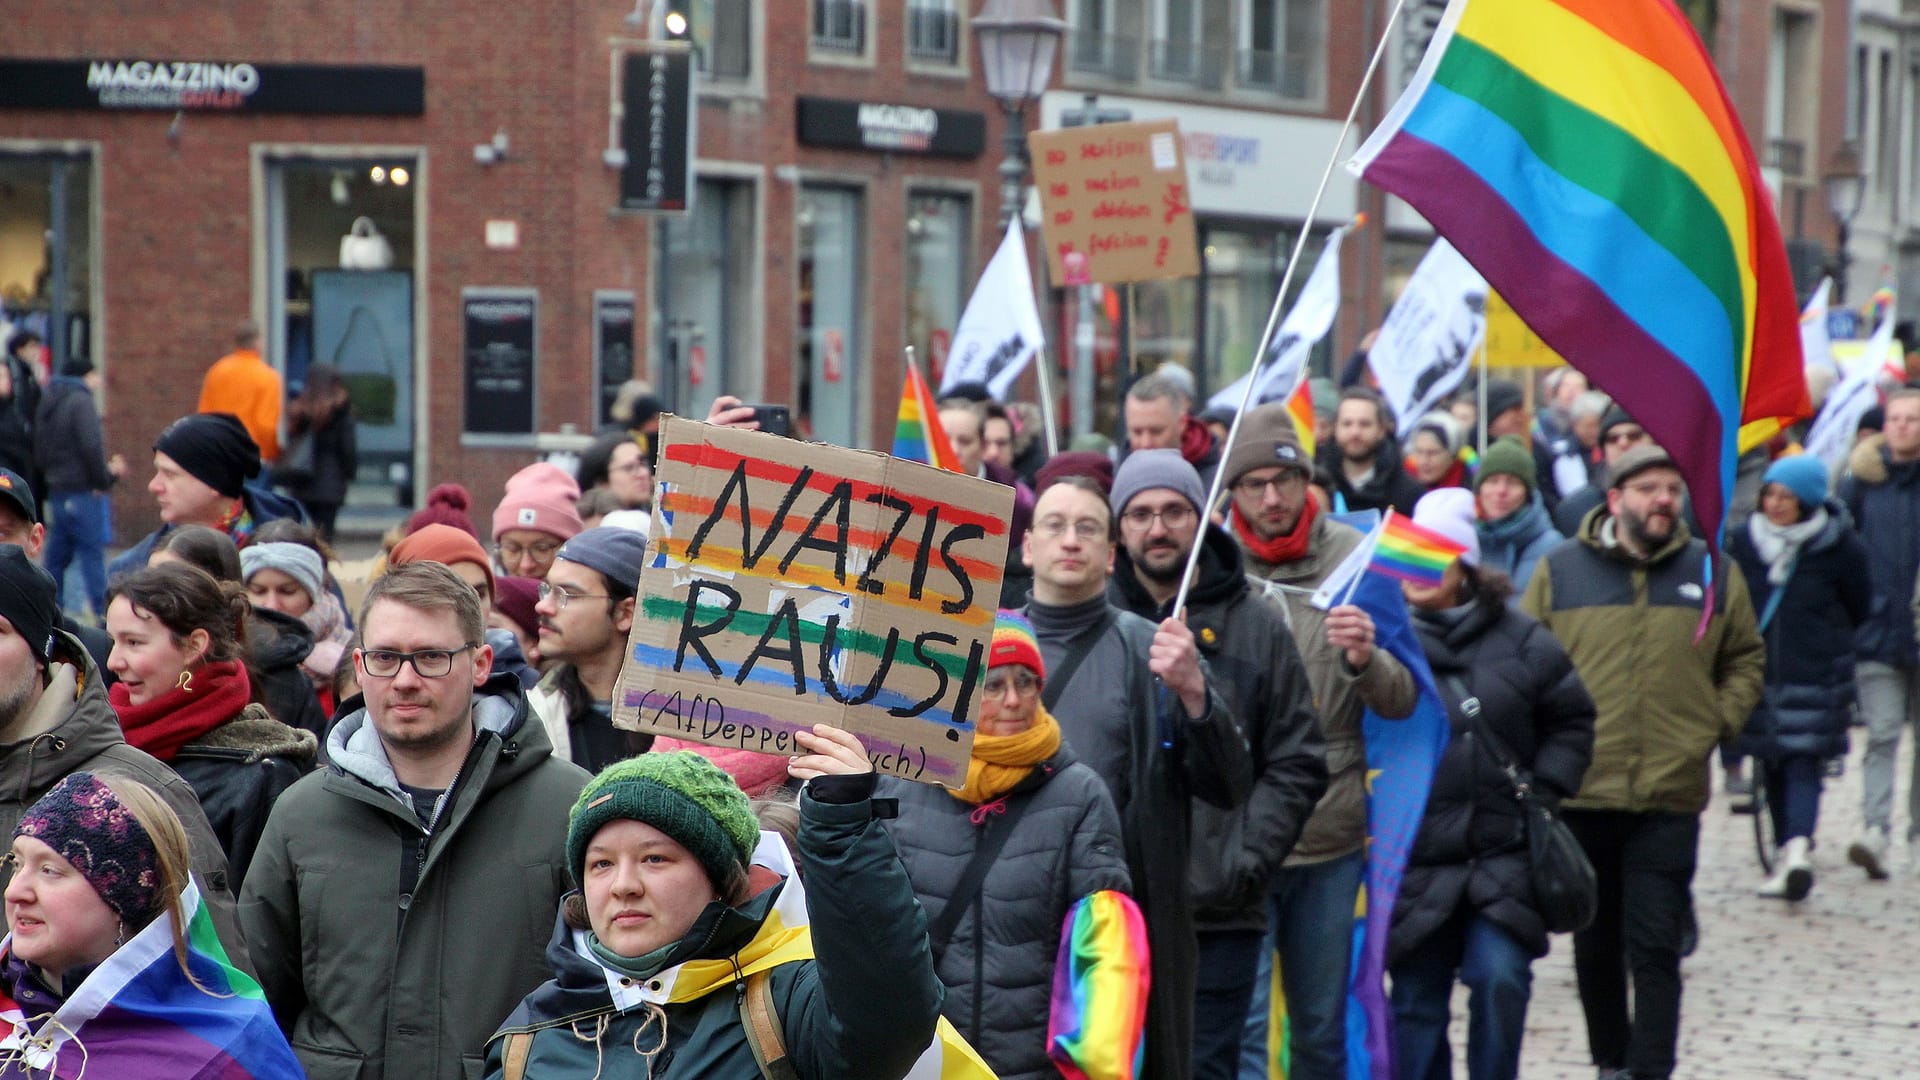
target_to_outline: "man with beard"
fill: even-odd
[[[1364,387],[1352,387],[1342,392],[1336,411],[1333,442],[1323,450],[1321,464],[1335,481],[1335,512],[1393,509],[1408,516],[1424,488],[1402,468],[1390,410],[1378,393]]]
[[[1308,678],[1326,742],[1328,785],[1270,885],[1271,925],[1286,1000],[1290,1060],[1287,1074],[1295,1080],[1342,1080],[1346,1075],[1346,1010],[1351,969],[1350,937],[1327,928],[1350,924],[1363,874],[1367,839],[1365,709],[1391,720],[1409,717],[1417,701],[1413,676],[1387,650],[1375,648],[1375,625],[1364,610],[1349,604],[1322,611],[1307,601],[1310,595],[1364,539],[1360,531],[1331,519],[1308,492],[1312,469],[1284,405],[1275,402],[1250,411],[1223,468],[1232,503],[1227,529],[1244,551],[1246,571],[1279,594]],[[1267,983],[1257,976],[1243,1058],[1261,1077],[1268,1073],[1269,1011],[1263,990]]]
[[[1112,516],[1105,491],[1084,476],[1060,478],[1041,492],[1022,552],[1035,581],[1024,613],[1034,628],[1048,677],[1042,700],[1078,757],[1106,780],[1120,815],[1129,873],[1152,947],[1143,1076],[1164,1080],[1185,1080],[1191,1071],[1196,963],[1192,899],[1188,878],[1192,807],[1197,798],[1227,809],[1245,800],[1253,771],[1247,745],[1224,697],[1210,681],[1192,632],[1177,618],[1153,622],[1111,605],[1106,586],[1114,564]]]
[[[613,728],[611,717],[613,692],[627,654],[628,637],[634,621],[638,584],[646,550],[646,536],[636,531],[615,526],[601,526],[583,531],[562,545],[537,593],[538,645],[543,661],[552,662],[541,682],[527,694],[531,711],[545,726],[555,755],[594,772],[648,748],[651,738]]]
[[[1680,962],[1699,837],[1699,815],[1709,799],[1709,756],[1716,743],[1737,734],[1761,695],[1765,652],[1743,578],[1732,560],[1717,559],[1709,572],[1706,548],[1680,519],[1685,485],[1670,455],[1651,443],[1631,449],[1612,463],[1606,509],[1587,515],[1579,534],[1549,551],[1528,585],[1520,605],[1561,640],[1598,708],[1592,762],[1579,792],[1566,802],[1564,819],[1583,845],[1599,878],[1599,910],[1592,925],[1575,935],[1575,965],[1593,1059],[1603,1077],[1664,1078],[1674,1069],[1681,998]],[[1712,618],[1700,626],[1711,588]]]
[[[1202,543],[1201,559],[1184,615],[1217,686],[1239,720],[1254,754],[1254,784],[1245,804],[1234,812],[1196,803],[1189,874],[1194,899],[1199,965],[1195,1005],[1194,1072],[1195,1080],[1231,1080],[1238,1074],[1242,1040],[1267,924],[1267,898],[1272,880],[1326,787],[1325,747],[1304,667],[1279,602],[1245,575],[1240,549],[1220,527],[1202,521],[1203,488],[1196,470],[1172,449],[1132,453],[1118,470],[1111,499],[1122,542],[1107,595],[1114,605],[1156,622],[1168,618],[1194,544]]]

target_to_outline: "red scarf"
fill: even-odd
[[[1188,463],[1198,466],[1214,448],[1215,438],[1203,422],[1190,416],[1185,419],[1185,426],[1182,433],[1180,449],[1183,457]]]
[[[249,703],[251,688],[247,671],[239,661],[210,662],[193,671],[190,691],[177,688],[136,706],[124,684],[115,684],[108,693],[119,719],[127,742],[163,761],[171,761],[179,750],[232,719]]]
[[[1292,531],[1267,540],[1260,539],[1247,525],[1236,510],[1229,517],[1236,536],[1245,550],[1255,558],[1268,565],[1279,565],[1293,562],[1305,557],[1313,525],[1318,513],[1317,500],[1309,494],[1297,523]]]

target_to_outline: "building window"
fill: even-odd
[[[911,0],[907,8],[908,20],[908,56],[914,60],[944,64],[957,63],[960,21],[953,0]]]
[[[1115,33],[1114,0],[1074,0],[1071,8],[1073,19],[1069,52],[1069,61],[1073,70],[1115,78],[1132,79],[1137,68],[1138,40]]]
[[[972,233],[971,201],[966,196],[917,191],[909,196],[906,244],[909,261],[906,299],[907,337],[933,381],[938,386],[952,337],[967,299]]]
[[[812,46],[817,50],[854,54],[864,53],[867,14],[865,0],[813,0]]]
[[[42,381],[58,374],[68,359],[87,358],[99,364],[103,359],[94,346],[92,238],[94,195],[91,155],[0,155],[0,327],[36,334],[46,348],[37,359],[36,377]],[[31,461],[1,461],[20,473],[31,473]]]
[[[668,306],[665,315],[669,351],[658,378],[671,388],[666,401],[680,415],[702,416],[722,389],[740,384],[751,358],[744,353],[751,345],[743,328],[752,325],[751,293],[755,262],[754,186],[748,182],[699,178],[691,211],[684,219],[674,221],[669,234]]]
[[[864,329],[861,299],[864,282],[863,197],[859,189],[818,185],[803,185],[796,215],[798,280],[795,378],[799,413],[795,431],[810,439],[850,447],[858,446],[860,389],[868,375],[863,369]]]
[[[690,20],[698,65],[701,74],[713,81],[742,81],[750,78],[752,58],[752,0],[695,0]]]
[[[1239,0],[1235,78],[1243,88],[1272,92],[1287,99],[1302,100],[1319,97],[1324,47],[1324,0]]]
[[[1203,344],[1203,360],[1195,372],[1209,393],[1226,386],[1249,370],[1297,233],[1294,227],[1204,225],[1200,239],[1202,259],[1201,298],[1204,321],[1199,334]],[[1291,310],[1325,244],[1311,236],[1301,255],[1301,268],[1294,278],[1283,309]],[[1311,352],[1309,363],[1314,370],[1325,370],[1331,355],[1330,335]]]
[[[1198,81],[1201,74],[1200,35],[1201,0],[1155,0],[1153,10],[1153,37],[1150,59],[1152,77],[1159,80],[1188,82]]]
[[[1808,175],[1808,149],[1815,135],[1815,115],[1817,111],[1818,47],[1814,17],[1806,13],[1780,9],[1775,14],[1769,54],[1769,74],[1765,116],[1766,124],[1765,166],[1788,178],[1801,179]]]

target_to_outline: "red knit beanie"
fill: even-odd
[[[434,487],[428,494],[425,506],[408,520],[405,532],[410,535],[431,524],[447,525],[459,529],[478,541],[481,537],[469,513],[472,505],[472,495],[462,484],[446,483]]]
[[[453,526],[445,524],[429,524],[405,538],[391,550],[388,556],[388,566],[398,566],[420,561],[433,561],[450,566],[462,562],[475,564],[485,569],[490,591],[497,586],[487,553],[477,539]]]

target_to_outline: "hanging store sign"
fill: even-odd
[[[797,137],[802,144],[825,147],[963,158],[978,157],[985,149],[986,119],[984,113],[875,102],[802,96],[796,100]]]
[[[420,116],[424,111],[424,68],[416,66],[283,64],[224,61],[135,58],[57,60],[0,58],[0,108],[27,109],[143,110]]]
[[[692,53],[684,43],[660,43],[631,46],[623,58],[621,143],[627,160],[621,171],[620,208],[639,211],[686,211],[693,187],[694,105]]]

